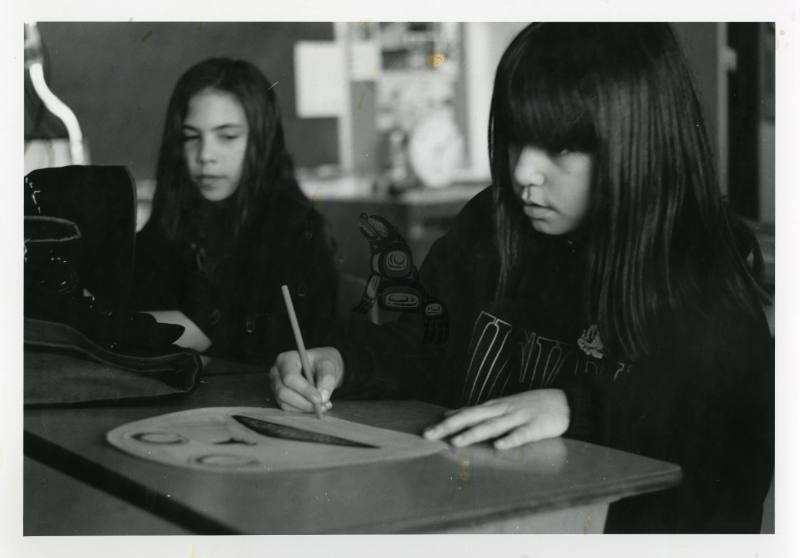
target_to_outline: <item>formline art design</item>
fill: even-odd
[[[419,278],[419,272],[414,264],[411,250],[403,237],[391,223],[381,216],[362,213],[359,219],[360,232],[368,241],[371,254],[370,263],[371,273],[360,302],[353,308],[353,312],[365,314],[377,303],[384,310],[409,313],[422,313],[424,323],[423,344],[441,345],[447,341],[449,334],[449,321],[447,309],[442,301],[427,293]]]

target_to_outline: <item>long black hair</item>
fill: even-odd
[[[493,180],[497,242],[502,264],[496,297],[504,297],[517,267],[522,231],[530,228],[512,188],[509,165],[509,146],[531,144],[556,152],[565,149],[588,152],[594,156],[590,209],[581,229],[587,241],[587,317],[597,323],[604,343],[631,359],[647,354],[652,345],[651,332],[663,312],[683,307],[714,289],[725,301],[758,313],[763,294],[741,250],[741,239],[760,256],[756,244],[724,204],[720,194],[714,162],[692,77],[669,24],[607,23],[543,23],[527,26],[506,49],[496,72],[489,124],[490,163]]]
[[[278,101],[267,77],[250,62],[225,58],[212,58],[201,62],[188,69],[178,80],[169,101],[158,159],[152,217],[158,224],[167,238],[174,241],[181,233],[193,205],[201,196],[188,175],[183,149],[183,124],[190,100],[197,94],[205,90],[214,90],[231,94],[239,101],[245,113],[249,129],[244,165],[239,185],[234,194],[235,215],[234,234],[238,235],[255,217],[256,208],[269,206],[271,201],[286,193],[297,200],[303,197],[295,178],[293,161],[286,148]]]

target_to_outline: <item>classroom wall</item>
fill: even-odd
[[[759,125],[759,215],[758,219],[763,223],[775,223],[775,121],[761,121]]]
[[[293,45],[300,40],[328,41],[333,39],[333,23],[214,23],[46,22],[38,24],[46,54],[45,64],[51,89],[75,112],[88,140],[91,161],[95,164],[120,164],[128,166],[136,179],[152,178],[168,99],[177,78],[191,65],[213,55],[247,59],[264,71],[275,87],[283,113],[287,141],[299,167],[338,163],[337,118],[297,118],[295,108]]]
[[[46,54],[46,70],[51,88],[75,111],[88,139],[91,162],[98,164],[121,164],[129,167],[137,180],[152,178],[167,100],[177,78],[189,66],[205,58],[220,55],[247,58],[263,70],[274,83],[283,110],[287,141],[299,168],[339,163],[338,118],[298,118],[295,107],[294,44],[301,40],[333,41],[334,23],[301,23],[85,22],[46,22],[38,24]],[[726,73],[719,71],[724,25],[712,22],[675,22],[675,28],[697,82],[710,137],[716,148],[723,191],[727,191],[725,180],[727,146]],[[471,165],[477,174],[488,174],[485,131],[494,65],[507,44],[525,23],[515,22],[466,24],[482,27],[481,40],[488,44],[467,49],[466,55],[482,52],[485,70],[466,60],[463,84],[469,89],[459,99],[468,109],[462,125],[469,136]],[[367,168],[374,168],[376,134],[368,129],[370,122],[350,123],[359,137],[353,153],[367,159]],[[761,220],[774,220],[774,193],[768,165],[762,166]],[[774,150],[767,132],[760,142],[762,161],[771,161]]]

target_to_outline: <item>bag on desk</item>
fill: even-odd
[[[25,404],[63,404],[134,399],[187,392],[195,386],[201,366],[199,355],[171,344],[184,331],[181,326],[157,323],[151,316],[130,311],[130,298],[135,232],[135,188],[129,174],[123,167],[91,167],[87,166],[36,170],[25,177]]]
[[[149,356],[133,356],[111,351],[95,343],[79,331],[66,324],[25,318],[24,327],[24,405],[29,406],[60,405],[139,400],[191,392],[196,386],[201,368],[200,356],[195,352],[178,348]]]

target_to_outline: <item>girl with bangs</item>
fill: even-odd
[[[135,291],[137,307],[152,314],[160,321],[181,324],[186,330],[177,343],[217,357],[256,364],[270,363],[278,353],[294,346],[288,319],[280,292],[281,284],[289,285],[305,334],[320,344],[332,328],[336,313],[337,277],[332,245],[326,237],[323,220],[303,194],[295,180],[293,163],[286,147],[277,99],[269,81],[258,68],[245,61],[214,57],[194,65],[179,78],[169,102],[159,156],[151,217],[137,237]]]
[[[761,305],[768,300],[759,283],[760,252],[750,231],[729,211],[722,199],[695,89],[680,48],[668,24],[566,24],[530,24],[509,45],[496,71],[489,126],[492,185],[468,203],[449,230],[431,249],[419,273],[426,291],[444,302],[450,317],[450,336],[443,346],[423,346],[419,318],[407,318],[381,327],[351,332],[350,338],[310,351],[316,385],[308,384],[300,374],[297,353],[282,353],[271,370],[272,389],[282,407],[309,412],[313,402],[329,403],[330,393],[422,399],[457,409],[423,434],[459,446],[488,442],[500,450],[563,435],[677,463],[683,470],[683,483],[675,489],[613,503],[606,522],[607,532],[759,532],[763,500],[769,487],[773,465],[773,342]]]

